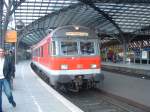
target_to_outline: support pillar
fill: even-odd
[[[149,64],[149,51],[147,51],[147,64]]]
[[[2,33],[2,48],[6,49],[4,48],[5,46],[5,38],[7,30],[8,24],[9,24],[9,20],[11,15],[11,9],[13,5],[13,1],[9,1],[6,14],[4,21],[4,23]]]
[[[126,62],[127,56],[128,42],[125,38],[123,41],[123,64],[127,63]]]
[[[4,1],[2,0],[0,0],[0,48],[2,48],[2,40],[3,32],[2,28],[3,30],[3,24],[2,26],[3,21],[2,23],[3,19],[2,21],[3,13],[3,9]]]

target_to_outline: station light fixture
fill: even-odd
[[[79,27],[77,26],[75,26],[75,30],[79,30]]]

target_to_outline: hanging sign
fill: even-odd
[[[17,31],[13,30],[9,30],[11,31],[7,31],[6,34],[5,42],[10,43],[17,42]]]
[[[66,32],[66,35],[69,36],[88,36],[88,33],[86,32]]]

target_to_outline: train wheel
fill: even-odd
[[[60,86],[60,90],[65,93],[68,93],[67,85],[65,84],[61,84]]]
[[[57,84],[53,86],[50,84],[56,91],[59,91],[59,87],[58,84]]]
[[[56,83],[55,87],[54,85],[55,90],[66,93],[68,92],[67,85],[66,84]]]

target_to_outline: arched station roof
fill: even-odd
[[[81,25],[86,26],[92,28],[96,30],[100,36],[107,37],[116,36],[121,42],[123,38],[127,38],[124,35],[130,34],[131,38],[136,37],[136,35],[149,35],[150,17],[150,1],[148,0],[26,0],[15,10],[14,14],[15,22],[19,21],[21,20],[24,24],[24,28],[18,33],[19,39],[19,41],[29,46],[30,46],[36,43],[41,40],[41,39],[47,35],[48,30],[54,29],[61,26],[73,24],[74,25]]]

